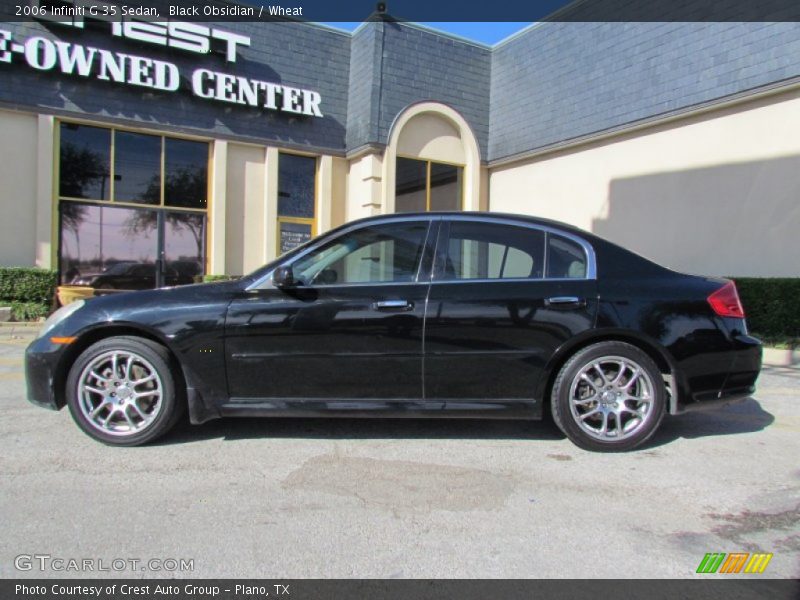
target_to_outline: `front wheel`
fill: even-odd
[[[553,418],[557,425],[573,443],[585,449],[597,451],[625,451],[639,446],[652,436],[662,421],[666,405],[666,389],[659,369],[649,356],[637,347],[623,342],[601,342],[581,350],[568,360],[559,373],[553,387],[551,401]]]
[[[68,376],[66,394],[71,415],[80,428],[91,437],[109,445],[134,446],[155,440],[171,428],[180,416],[182,404],[178,395],[179,391],[172,373],[169,354],[164,347],[146,339],[127,336],[103,339],[85,350],[74,363]]]

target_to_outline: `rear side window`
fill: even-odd
[[[448,280],[493,279],[541,279],[544,275],[544,233],[534,229],[499,224],[464,222],[455,221],[451,223],[444,265],[440,265],[438,278]]]
[[[572,240],[556,234],[548,234],[548,253],[546,277],[557,279],[581,279],[586,277],[587,269],[587,260],[585,252],[582,246]]]

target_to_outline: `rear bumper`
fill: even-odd
[[[721,387],[699,391],[695,389],[681,398],[672,412],[673,414],[718,408],[747,399],[755,392],[755,384],[760,372],[762,364],[762,345],[759,339],[743,334],[732,336],[732,347],[728,353],[730,360],[730,366]]]
[[[763,349],[760,340],[747,335],[738,335],[733,337],[734,348],[733,353],[733,361],[730,372],[724,384],[721,392],[723,396],[752,393],[755,389],[755,384],[761,370]]]
[[[684,413],[719,409],[726,406],[739,403],[744,401],[751,397],[752,391],[751,392],[720,397],[719,398],[689,403],[678,404],[677,409],[673,414],[684,414]]]

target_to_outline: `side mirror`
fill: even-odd
[[[278,288],[285,288],[292,287],[295,283],[292,267],[290,266],[279,266],[273,271],[272,280],[273,284]]]

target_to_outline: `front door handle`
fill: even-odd
[[[558,296],[556,297],[551,297],[544,300],[545,306],[555,308],[571,308],[585,306],[585,300],[575,296]]]
[[[413,302],[410,302],[406,300],[385,300],[381,301],[377,301],[373,303],[373,309],[380,311],[395,311],[400,312],[412,310],[414,306]]]

